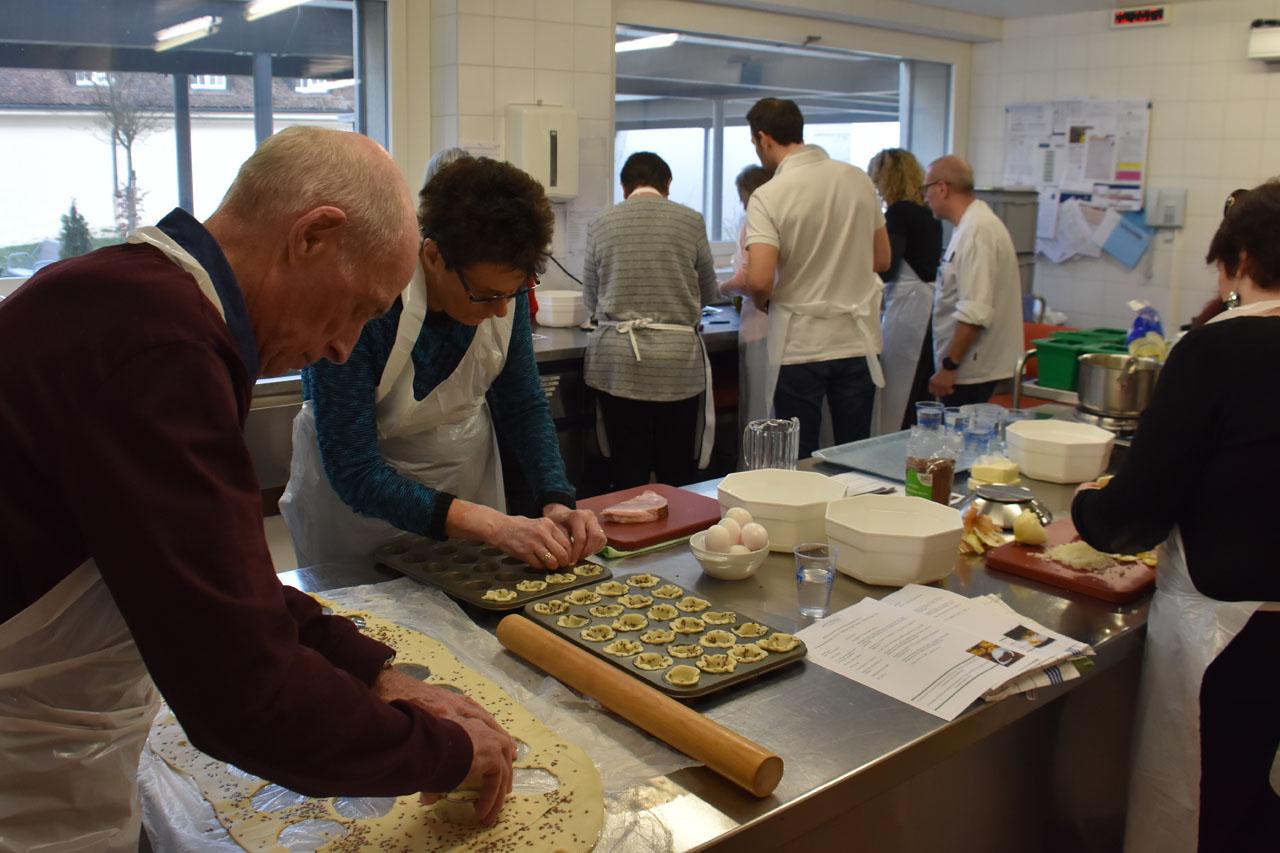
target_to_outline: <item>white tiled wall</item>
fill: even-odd
[[[1167,26],[1129,31],[1110,30],[1107,11],[1005,20],[1003,41],[974,45],[969,150],[979,184],[998,184],[1002,176],[1004,106],[1024,101],[1078,98],[1149,98],[1153,103],[1149,161],[1149,184],[1158,187],[1185,187],[1188,191],[1187,226],[1173,237],[1157,236],[1150,260],[1131,272],[1106,257],[1054,265],[1041,258],[1036,267],[1036,290],[1078,325],[1129,325],[1128,299],[1141,299],[1157,306],[1169,325],[1184,322],[1215,292],[1215,274],[1202,260],[1220,216],[1222,201],[1233,188],[1250,186],[1280,173],[1280,66],[1246,59],[1249,24],[1254,18],[1280,17],[1280,0],[1201,0],[1171,4],[1172,22]]]
[[[573,107],[579,116],[579,196],[567,205],[557,205],[557,229],[565,226],[567,208],[590,210],[606,207],[611,201],[611,152],[614,93],[613,4],[608,0],[433,0],[431,29],[432,67],[431,142],[433,151],[468,141],[505,142],[505,109],[508,104],[536,102]],[[543,280],[555,286],[564,286],[567,281],[552,264]]]

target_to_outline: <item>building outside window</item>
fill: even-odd
[[[194,75],[190,77],[190,88],[194,91],[225,91],[227,87],[227,77],[224,75]]]
[[[119,241],[132,228],[154,222],[179,205],[203,220],[214,211],[241,164],[265,136],[293,124],[359,131],[362,92],[350,83],[297,92],[298,80],[354,80],[356,39],[364,39],[364,50],[386,51],[383,31],[363,33],[357,23],[360,11],[381,4],[379,0],[310,2],[252,22],[225,12],[213,33],[171,49],[158,50],[154,33],[181,22],[182,6],[160,0],[5,0],[0,11],[0,146],[7,164],[0,175],[0,253],[0,299],[30,273],[60,256],[64,218],[74,205],[96,247]],[[101,60],[101,67],[84,69],[87,54]],[[374,67],[366,77],[383,74]]]

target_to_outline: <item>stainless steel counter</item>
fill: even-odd
[[[840,849],[994,851],[1118,849],[1127,772],[1128,736],[1147,600],[1123,608],[987,569],[977,560],[958,559],[956,571],[940,585],[967,596],[995,593],[1021,614],[1096,647],[1095,667],[1079,680],[988,705],[979,704],[949,723],[806,662],[694,706],[718,721],[779,752],[786,764],[786,774],[772,797],[755,799],[704,768],[683,770],[634,793],[658,831],[668,833],[671,849]],[[772,554],[753,578],[735,583],[705,578],[685,545],[613,563],[614,571],[650,570],[739,611],[788,629],[800,628],[790,556]],[[281,579],[311,591],[390,579],[393,573],[366,566],[299,570]],[[833,588],[832,610],[893,591],[867,586],[841,574]],[[1031,481],[1038,496],[1057,516],[1067,511],[1074,488]],[[476,622],[492,630],[497,619],[477,611]],[[714,481],[689,488],[714,497]]]

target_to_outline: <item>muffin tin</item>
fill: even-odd
[[[483,609],[501,612],[515,610],[534,600],[561,595],[576,588],[595,585],[612,578],[611,570],[597,564],[584,561],[572,568],[551,572],[533,568],[493,547],[468,541],[451,539],[440,541],[414,536],[403,536],[377,549],[374,556],[378,563],[422,583],[439,588],[450,596]],[[546,581],[548,576],[558,574],[574,574],[574,580],[557,584],[549,582],[544,589],[533,591],[518,590],[517,585],[524,581]],[[485,599],[483,595],[491,590],[509,590],[516,595],[508,601]],[[594,571],[585,576],[582,571]]]
[[[770,651],[760,660],[748,662],[738,661],[732,673],[715,673],[699,670],[698,683],[686,686],[669,683],[664,676],[677,665],[695,666],[701,655],[685,658],[670,655],[670,645],[702,645],[702,655],[727,654],[732,647],[751,645],[781,633],[770,626],[716,603],[665,578],[645,572],[616,577],[607,585],[601,580],[585,589],[599,595],[599,602],[576,603],[562,594],[525,605],[524,615],[589,652],[676,699],[695,699],[711,694],[799,660],[807,654],[805,644],[798,640],[795,647],[783,652]],[[703,628],[692,634],[676,633],[675,639],[666,643],[651,643],[640,638],[652,630],[673,631],[673,622],[689,617],[703,621]],[[654,653],[671,658],[670,664],[654,670],[642,669],[635,662],[641,655]],[[639,648],[632,655],[620,656],[604,652],[604,647],[617,640],[630,640]],[[614,630],[614,623],[635,614],[645,617],[647,624],[640,629]],[[734,641],[721,647],[700,642],[712,632],[726,632]],[[697,611],[682,610],[677,605],[687,596],[710,602],[708,606]],[[608,627],[613,635],[598,641],[585,640],[583,632],[600,626]],[[676,614],[670,618],[652,618],[648,612],[657,605],[670,605]],[[746,637],[734,633],[749,622],[759,625],[764,631],[762,635]],[[706,613],[733,613],[735,619],[726,623],[709,623],[703,618]],[[664,586],[680,588],[680,595],[673,597],[654,596]],[[627,596],[642,595],[651,599],[651,603],[640,604]],[[569,622],[581,624],[559,624],[564,617],[570,617]],[[718,635],[710,639],[724,641],[729,638]],[[659,612],[669,616],[671,610]],[[655,578],[655,583],[642,585]],[[550,609],[557,612],[538,612]]]

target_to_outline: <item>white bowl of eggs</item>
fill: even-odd
[[[728,510],[720,522],[705,531],[695,533],[690,539],[690,548],[706,574],[717,579],[728,580],[741,580],[753,576],[769,553],[769,539],[767,530],[761,525],[753,521],[749,512],[741,507],[733,507]]]

